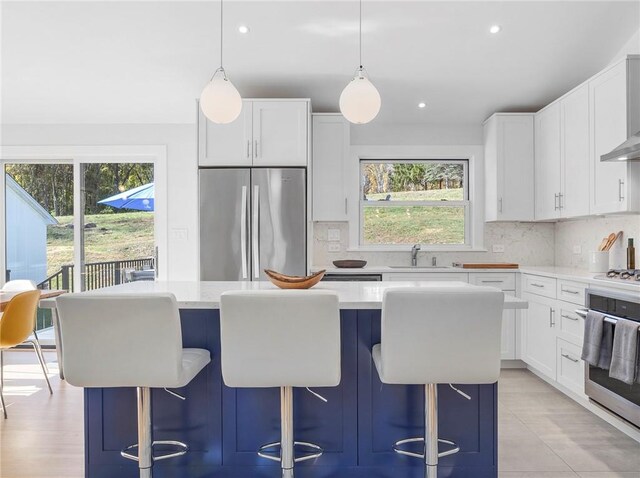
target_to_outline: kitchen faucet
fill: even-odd
[[[418,244],[414,244],[411,250],[411,265],[415,267],[416,265],[417,267],[417,256],[418,252],[421,248],[422,247]]]

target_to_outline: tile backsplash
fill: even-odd
[[[622,239],[617,241],[610,252],[610,268],[621,268],[626,267],[626,251],[628,238],[633,238],[637,248],[640,241],[640,215],[626,215],[622,216],[592,217],[583,219],[560,222],[555,225],[555,239],[556,243],[555,264],[559,266],[573,267],[587,270],[589,253],[597,249],[603,238],[613,232],[624,231]],[[637,253],[636,258],[636,265],[640,257]]]
[[[432,256],[436,256],[438,265],[449,265],[453,262],[461,261],[474,262],[515,262],[520,264],[549,266],[554,264],[554,224],[514,223],[486,223],[483,243],[488,252],[477,251],[463,252],[435,252],[424,250],[418,253],[418,265],[430,265]],[[339,259],[366,259],[369,265],[410,265],[409,247],[404,251],[381,252],[375,251],[348,251],[349,235],[348,222],[315,222],[313,235],[314,245],[313,265],[331,267],[332,261]],[[338,229],[340,233],[340,252],[329,252],[329,245],[328,236],[328,229]],[[504,253],[492,253],[493,245],[504,245]]]

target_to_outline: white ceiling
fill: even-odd
[[[382,96],[382,109],[377,122],[461,124],[478,123],[495,111],[536,110],[604,67],[640,26],[640,1],[432,2],[364,1],[364,64]],[[2,2],[2,123],[194,123],[195,99],[219,63],[219,2]],[[338,96],[357,66],[358,3],[353,1],[234,1],[225,3],[225,68],[244,97],[311,97],[314,111],[338,111]],[[504,28],[499,35],[488,34],[488,27],[496,22]],[[248,24],[251,30],[246,36],[237,32],[238,24]],[[415,106],[422,100],[429,105],[422,111]]]

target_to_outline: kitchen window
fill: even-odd
[[[433,246],[470,246],[470,213],[468,160],[360,160],[360,246],[388,246],[418,244]]]

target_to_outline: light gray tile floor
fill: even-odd
[[[640,444],[587,410],[528,371],[517,369],[504,369],[501,374],[499,385],[499,478],[640,478]]]

